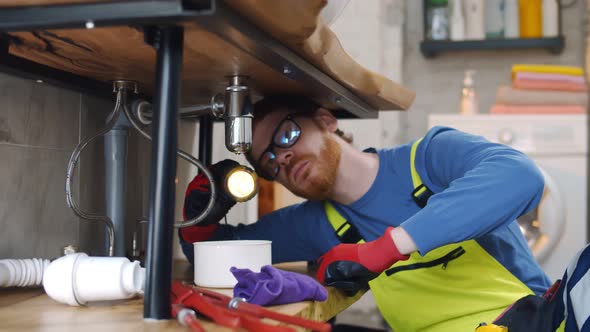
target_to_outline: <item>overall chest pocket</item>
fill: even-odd
[[[442,270],[445,270],[450,262],[457,259],[466,253],[465,249],[461,246],[454,249],[443,256],[437,258],[431,259],[426,259],[423,261],[416,262],[401,266],[393,267],[385,271],[386,275],[389,276],[399,272],[406,271],[421,269],[435,267],[441,265]]]

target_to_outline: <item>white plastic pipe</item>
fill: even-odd
[[[0,264],[0,286],[5,287],[9,284],[10,280],[12,277],[10,273],[10,270],[4,264]]]
[[[6,259],[0,260],[0,287],[23,287],[40,286],[43,279],[44,273],[50,263],[50,261],[46,259],[32,258],[34,259]]]
[[[77,253],[64,256],[52,262],[47,269],[43,277],[43,285],[46,292],[51,298],[59,302],[75,306],[97,301],[127,299],[143,293],[145,278],[145,269],[141,268],[138,261],[131,262],[125,257],[90,257],[83,253]]]

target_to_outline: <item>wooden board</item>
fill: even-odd
[[[288,0],[231,0],[226,2],[247,18],[283,42],[311,63],[351,90],[373,107],[380,110],[407,109],[414,99],[414,93],[408,89],[362,67],[348,56],[331,30],[318,19],[319,12],[325,4],[325,0],[308,0],[295,2]],[[122,79],[139,81],[143,92],[152,94],[154,89],[155,50],[145,43],[142,31],[129,27],[112,27],[89,30],[58,30],[14,33],[9,52],[14,55],[55,68],[102,81]],[[186,105],[207,102],[212,95],[222,91],[227,84],[225,77],[236,74],[250,76],[250,86],[260,95],[285,92],[313,96],[318,93],[277,71],[236,47],[192,23],[185,25],[185,42],[182,91],[182,103]],[[1,3],[6,6],[82,2],[71,0],[6,0]],[[333,107],[324,103],[325,107]]]
[[[307,39],[313,34],[317,27],[319,15],[322,9],[327,4],[327,0],[307,0],[303,1],[279,0],[226,0],[225,2],[231,7],[245,17],[251,22],[272,35],[277,39],[288,45],[295,43],[301,43]]]
[[[297,1],[295,6],[291,0],[228,0],[227,3],[252,22],[284,43],[310,62],[319,67],[322,71],[349,88],[371,105],[380,110],[407,109],[412,105],[416,93],[407,88],[365,68],[354,60],[344,49],[337,37],[319,16],[321,10],[326,4],[327,0],[315,0]]]
[[[11,43],[10,53],[45,65],[102,81],[110,81],[120,79],[139,81],[141,92],[152,94],[154,90],[155,72],[155,50],[144,42],[142,31],[128,27],[117,27],[89,30],[62,30],[15,33],[11,34],[14,38]],[[303,88],[296,82],[285,77],[259,61],[208,32],[194,28],[185,30],[185,39],[183,69],[182,96],[183,104],[193,104],[208,101],[211,96],[224,90],[227,85],[227,76],[239,74],[250,77],[249,84],[254,90],[266,93],[286,92],[305,93]]]
[[[39,289],[12,289],[0,289],[0,330],[20,332],[31,331],[89,332],[116,331],[188,331],[188,329],[171,320],[155,322],[148,322],[143,320],[143,302],[141,298],[123,301],[96,303],[81,307],[74,307],[58,303],[52,300]],[[361,293],[354,297],[346,297],[340,292],[332,288],[328,288],[329,299],[324,302],[303,302],[270,307],[271,309],[285,314],[322,321],[326,321],[349,306],[361,297]],[[191,280],[193,276],[187,262],[176,262],[174,274],[176,279],[185,280]],[[306,274],[305,263],[288,263],[277,266],[284,269]],[[207,331],[233,331],[233,330],[217,326],[209,322],[200,321]],[[215,290],[231,296],[231,289]]]

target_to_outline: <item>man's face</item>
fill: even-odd
[[[328,198],[332,190],[340,160],[340,146],[327,129],[322,129],[318,122],[321,118],[293,115],[292,120],[300,129],[300,133],[296,143],[286,149],[274,145],[271,150],[276,157],[275,164],[279,170],[275,179],[296,195],[309,199],[320,200]],[[284,111],[276,111],[265,116],[261,121],[257,122],[253,130],[252,159],[258,163],[256,167],[260,169],[273,169],[265,166],[267,159],[260,156],[267,151],[270,143],[275,141],[273,135],[280,136],[286,134],[276,127],[282,124],[280,128],[291,127],[283,125],[288,113]]]

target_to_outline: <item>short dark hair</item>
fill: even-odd
[[[302,95],[284,94],[277,94],[273,95],[270,95],[259,101],[254,104],[253,111],[254,118],[253,123],[253,128],[269,114],[269,113],[277,111],[285,111],[289,113],[297,113],[297,114],[311,117],[321,106],[314,101]],[[338,128],[335,133],[349,143],[352,143],[352,136],[346,134]],[[253,167],[257,167],[256,162],[252,157],[252,156],[249,150],[244,156]]]
[[[254,104],[254,122],[256,123],[260,121],[271,112],[283,110],[289,113],[306,114],[312,115],[321,106],[310,99],[300,95],[277,94],[269,96],[261,100]]]

